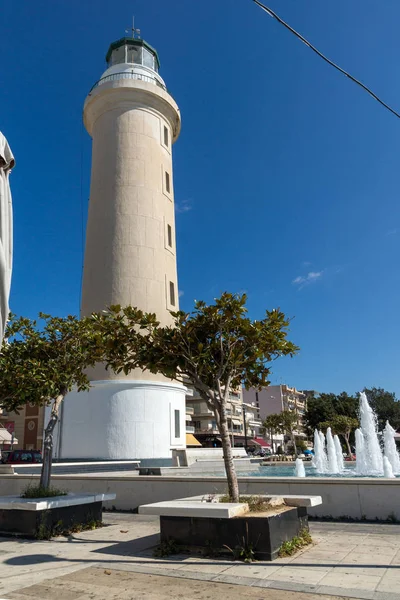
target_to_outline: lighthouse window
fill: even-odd
[[[171,306],[175,306],[175,290],[174,283],[170,281],[169,286],[170,298],[170,302]]]
[[[127,63],[131,63],[140,64],[142,63],[142,47],[138,46],[128,46],[127,49]]]
[[[145,48],[143,48],[143,65],[150,68],[154,70],[154,56]]]
[[[168,246],[172,248],[172,229],[171,225],[168,224],[167,229],[167,234]]]
[[[167,193],[170,193],[170,176],[168,172],[165,172],[165,186]]]
[[[169,145],[169,140],[168,129],[165,125],[164,128],[164,144],[167,148]]]

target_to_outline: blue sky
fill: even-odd
[[[23,0],[3,4],[0,32],[2,62],[0,90],[1,110],[0,128],[8,138],[18,164],[12,175],[15,225],[15,255],[11,310],[32,317],[40,310],[58,315],[78,312],[83,254],[83,241],[90,182],[90,139],[82,125],[82,108],[86,94],[104,70],[104,57],[110,42],[123,36],[134,12],[143,37],[160,52],[161,73],[182,111],[183,130],[174,150],[174,176],[177,211],[178,266],[182,308],[190,310],[194,298],[210,300],[224,290],[248,292],[250,316],[260,318],[266,308],[279,307],[292,317],[291,338],[302,348],[298,357],[275,362],[272,381],[320,391],[356,391],[365,386],[382,386],[400,395],[400,307],[400,207],[399,196],[400,122],[344,77],[332,70],[250,0],[204,0],[200,3],[183,0],[85,0]],[[376,0],[268,0],[267,4],[335,61],[372,88],[385,100],[400,111],[400,41],[398,30],[400,2],[387,0],[378,12]]]

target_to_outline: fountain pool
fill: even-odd
[[[278,478],[297,477],[295,464],[272,465],[272,464],[246,470],[238,470],[237,474],[239,478],[246,477],[255,477]],[[383,475],[357,475],[354,463],[347,467],[345,462],[344,470],[339,473],[318,473],[311,463],[304,463],[305,478],[330,478],[334,479],[341,478],[351,479],[356,478],[378,478]],[[187,472],[185,475],[196,477],[225,477],[224,471],[213,472],[206,472],[193,470],[192,472]],[[396,478],[400,478],[400,474],[395,474]]]

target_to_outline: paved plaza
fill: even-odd
[[[327,597],[348,597],[376,600],[400,600],[400,526],[375,524],[311,523],[314,545],[292,557],[279,559],[273,563],[257,562],[249,564],[219,559],[205,559],[195,556],[179,555],[154,559],[152,549],[159,541],[159,526],[157,517],[130,514],[106,513],[103,528],[46,541],[33,541],[4,538],[0,542],[0,599],[19,600],[39,599],[78,600],[89,598],[100,600],[145,598],[151,600],[164,598],[207,599],[229,598],[233,600],[244,598],[259,600],[296,600]]]

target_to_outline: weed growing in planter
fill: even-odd
[[[174,540],[171,539],[166,541],[162,542],[154,549],[153,554],[154,557],[159,558],[167,557],[173,554],[178,554],[180,550]]]
[[[306,547],[312,543],[312,537],[307,529],[302,529],[299,534],[299,535],[294,537],[290,540],[283,543],[279,551],[279,557],[286,557],[292,555],[300,549]]]
[[[247,563],[252,562],[256,560],[256,547],[260,538],[260,535],[254,545],[249,539],[248,525],[246,522],[246,534],[233,549],[226,545],[223,546],[226,548],[232,553],[234,560],[241,560]]]
[[[78,523],[68,527],[65,526],[62,520],[60,520],[52,526],[45,525],[47,511],[43,511],[42,522],[37,529],[36,539],[41,540],[48,540],[53,537],[60,536],[68,537],[74,533],[79,533],[83,531],[93,530],[103,526],[102,522],[98,520],[93,520],[83,524]]]
[[[246,563],[250,563],[256,560],[255,555],[255,551],[252,544],[246,544],[242,545],[236,545],[233,549],[227,546],[225,546],[232,554],[234,560],[241,560]]]
[[[46,488],[40,485],[34,486],[29,486],[21,493],[21,498],[29,498],[33,499],[40,498],[48,498],[58,496],[64,496],[69,493],[65,491],[57,488],[50,487]]]
[[[249,512],[264,512],[272,508],[270,501],[260,496],[250,495],[252,496],[239,496],[239,503],[247,503],[249,507]],[[228,503],[232,502],[228,494],[224,495],[224,496],[220,497],[219,501],[223,503]]]

